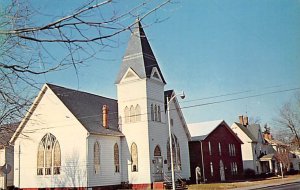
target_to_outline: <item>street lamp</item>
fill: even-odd
[[[182,100],[183,99],[185,98],[185,95],[183,91],[182,92],[181,94],[176,94],[178,95],[174,94],[173,96],[169,97],[167,95],[167,107],[168,121],[169,137],[170,154],[171,160],[171,167],[172,183],[172,189],[175,190],[175,184],[174,167],[173,153],[172,144],[172,136],[170,120],[170,103],[176,96],[180,96]]]

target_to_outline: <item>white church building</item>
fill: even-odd
[[[113,189],[125,184],[134,189],[148,189],[153,187],[153,183],[163,181],[171,178],[171,168],[167,109],[166,105],[167,97],[175,97],[174,90],[165,91],[164,87],[166,83],[140,22],[137,23],[131,37],[116,80],[117,92],[117,100],[96,95],[51,84],[44,85],[27,114],[18,127],[10,142],[14,147],[14,187],[22,189],[46,189],[50,188],[59,189],[73,188],[80,189]],[[172,133],[172,142],[175,173],[175,177],[188,179],[190,175],[190,168],[188,142],[190,138],[186,123],[176,97],[170,103],[170,122]]]

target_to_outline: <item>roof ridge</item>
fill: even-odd
[[[88,92],[74,89],[62,86],[56,85],[57,84],[46,83],[48,87],[49,85],[50,89],[55,91],[56,90],[52,88],[55,87],[62,88],[67,90],[76,92],[81,93],[87,94],[89,95],[96,96],[100,98],[103,98],[117,101],[116,99],[103,96],[102,96]]]

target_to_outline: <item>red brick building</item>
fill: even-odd
[[[240,179],[243,173],[243,163],[242,159],[241,146],[242,142],[234,133],[226,123],[225,121],[221,120],[217,121],[213,121],[200,123],[188,124],[188,127],[192,137],[192,141],[189,142],[190,161],[191,173],[191,179],[194,184],[196,181],[196,172],[195,170],[197,166],[200,167],[201,175],[201,182],[212,182],[233,180]]]

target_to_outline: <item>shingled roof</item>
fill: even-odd
[[[257,138],[253,135],[251,131],[249,131],[249,129],[243,125],[239,123],[235,122],[236,125],[250,138],[252,142],[257,142]]]
[[[161,77],[162,81],[166,84],[164,78],[157,62],[145,33],[140,22],[141,21],[137,21],[133,28],[134,28],[133,32],[132,32],[130,40],[129,40],[125,55],[124,55],[120,70],[118,75],[117,76],[116,83],[117,85],[130,67],[140,78],[150,78],[151,74],[153,68],[156,67]]]
[[[20,123],[13,123],[11,124],[7,124],[0,126],[0,149],[5,148],[3,147],[9,146],[9,142],[16,130],[19,124]]]
[[[123,135],[118,129],[118,107],[117,100],[112,99],[92,94],[59,86],[51,84],[46,84],[56,95],[62,102],[72,113],[78,120],[87,130],[87,131],[91,133],[108,135],[123,136]],[[102,109],[103,105],[107,105],[109,109],[108,118],[108,123],[109,129],[104,128],[102,125],[103,121],[102,120]]]

